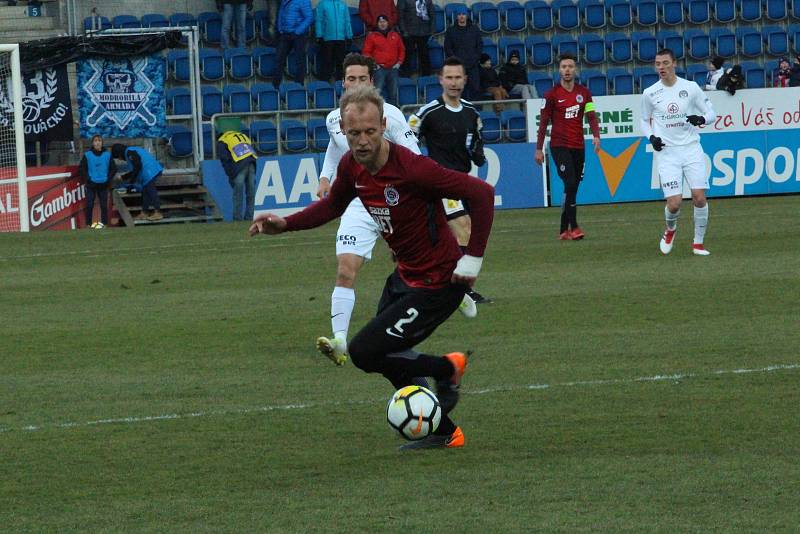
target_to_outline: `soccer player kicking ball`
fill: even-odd
[[[696,83],[675,76],[675,55],[670,49],[662,49],[656,54],[655,67],[660,80],[643,91],[641,128],[656,152],[656,163],[662,189],[666,202],[665,212],[666,228],[660,242],[660,249],[663,254],[669,254],[672,249],[681,207],[683,179],[687,181],[691,190],[694,207],[694,231],[693,254],[704,257],[711,254],[703,247],[709,213],[705,191],[710,187],[697,126],[714,122],[716,115],[707,96]]]
[[[344,365],[347,359],[347,337],[351,318],[355,303],[355,284],[357,275],[365,262],[371,259],[372,250],[380,234],[379,228],[359,199],[355,198],[342,216],[338,230],[336,242],[337,268],[336,282],[331,298],[331,313],[332,337],[318,337],[317,349],[337,365]],[[320,175],[320,183],[317,196],[322,199],[329,193],[340,161],[349,148],[347,140],[340,126],[340,109],[335,109],[325,118],[330,139]],[[375,63],[372,58],[352,52],[343,61],[343,87],[345,91],[364,85],[372,87]],[[390,141],[407,148],[416,154],[420,154],[416,137],[409,128],[401,111],[393,105],[384,104],[384,116],[386,120],[385,137]],[[471,318],[476,316],[477,310],[474,301],[466,295],[460,308],[464,315]]]
[[[379,303],[377,315],[354,336],[349,345],[350,357],[356,366],[368,373],[381,373],[397,389],[412,384],[426,385],[428,375],[436,380],[436,390],[444,415],[435,433],[422,440],[404,445],[403,449],[462,447],[465,441],[463,433],[448,416],[458,401],[460,383],[467,366],[467,355],[459,352],[438,356],[415,352],[413,347],[424,340],[458,308],[465,293],[478,276],[492,224],[494,191],[487,183],[463,173],[443,168],[432,160],[386,140],[383,100],[373,87],[362,86],[346,91],[340,101],[341,126],[351,150],[341,160],[329,195],[286,219],[268,212],[257,215],[249,234],[274,234],[317,227],[341,215],[357,195],[397,258],[397,267],[387,280]],[[465,256],[462,252],[445,219],[441,198],[467,199],[477,215]]]

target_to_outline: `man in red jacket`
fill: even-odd
[[[397,89],[399,73],[399,69],[405,58],[405,48],[401,35],[389,28],[389,18],[385,15],[378,15],[377,20],[377,29],[369,33],[365,40],[362,54],[374,58],[376,65],[376,70],[373,77],[374,86],[379,90],[386,101],[397,107]]]
[[[394,0],[359,0],[359,16],[363,21],[368,32],[377,29],[376,19],[379,15],[383,15],[388,18],[389,28],[395,28],[398,21],[398,16]]]

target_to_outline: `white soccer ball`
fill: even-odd
[[[441,419],[442,411],[438,400],[434,393],[422,386],[410,385],[396,391],[389,401],[387,408],[387,419],[391,427],[395,429],[402,437],[408,440],[418,440],[426,437],[436,430]]]

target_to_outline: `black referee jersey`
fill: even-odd
[[[442,97],[421,107],[418,112],[409,118],[409,125],[420,140],[424,139],[430,157],[444,167],[463,172],[469,172],[472,162],[481,167],[486,161],[483,148],[483,141],[481,136],[482,124],[478,111],[471,102],[461,99],[459,109],[450,108],[445,103]]]

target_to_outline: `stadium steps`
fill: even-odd
[[[27,13],[27,6],[13,6],[1,5],[0,10],[0,43],[20,43],[57,36],[64,33],[56,18],[51,16],[29,17]]]
[[[161,183],[163,177],[159,179],[158,191],[161,202],[161,211],[164,217],[161,221],[136,220],[133,218],[141,212],[141,194],[137,192],[130,193],[113,190],[112,195],[113,204],[125,226],[131,227],[145,225],[197,222],[208,222],[223,221],[222,216],[207,189],[199,184],[174,183]]]

